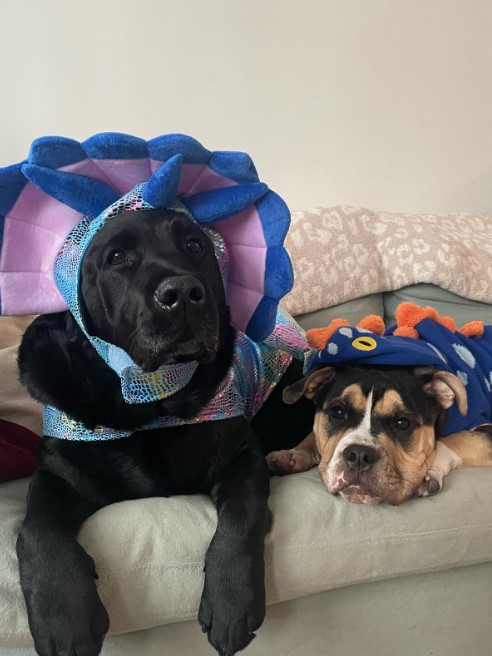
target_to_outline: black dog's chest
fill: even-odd
[[[51,468],[60,476],[71,483],[84,488],[97,506],[128,499],[209,492],[212,480],[220,469],[227,466],[244,437],[249,434],[249,425],[242,417],[228,420],[154,430],[138,431],[129,438],[96,442],[78,442],[47,438],[43,441],[40,456],[41,463],[49,460]]]

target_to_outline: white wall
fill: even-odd
[[[242,149],[251,153],[263,178],[286,199],[293,209],[322,204],[348,203],[389,210],[416,211],[492,211],[492,0],[156,0],[0,0],[1,41],[0,166],[25,158],[31,139],[44,134],[61,134],[81,139],[103,130],[123,131],[146,137],[177,131],[193,135],[211,149]]]

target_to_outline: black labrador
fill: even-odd
[[[291,448],[310,432],[315,411],[307,399],[302,409],[281,403],[282,389],[302,377],[301,364],[294,361],[251,425],[241,418],[144,431],[138,428],[162,415],[192,418],[212,397],[231,364],[235,334],[230,324],[223,284],[211,241],[195,224],[180,214],[162,209],[124,213],[110,222],[94,237],[83,259],[81,285],[87,331],[125,349],[144,370],[153,371],[170,358],[180,362],[194,360],[200,364],[189,383],[179,392],[161,401],[132,405],[124,403],[118,376],[98,355],[68,311],[40,317],[27,330],[18,354],[22,380],[36,400],[58,407],[90,428],[100,425],[135,430],[130,438],[93,442],[43,438],[38,465],[29,490],[27,512],[17,542],[21,582],[36,650],[42,656],[96,656],[100,652],[109,617],[97,594],[95,562],[76,541],[79,528],[87,517],[106,505],[128,499],[207,492],[217,506],[218,527],[206,554],[204,587],[199,612],[199,623],[220,655],[231,656],[249,644],[265,615],[264,562],[264,539],[271,522],[268,506],[269,476],[263,455],[271,450]]]

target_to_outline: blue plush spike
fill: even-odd
[[[186,135],[180,134],[169,134],[167,135],[162,135],[153,139],[148,142],[148,150],[150,158],[159,161],[166,161],[175,155],[181,152],[185,163],[194,164],[207,164],[211,156],[211,152],[205,148],[195,139]]]
[[[294,280],[292,264],[288,253],[283,246],[278,246],[267,249],[266,261],[264,285],[264,290],[265,296],[280,299],[292,289]]]
[[[253,183],[228,187],[207,192],[202,192],[195,195],[184,198],[183,202],[188,208],[197,222],[206,223],[220,221],[238,213],[257,201],[268,192],[268,188],[266,184],[262,183]]]
[[[148,157],[147,141],[136,136],[115,132],[106,132],[94,135],[82,143],[81,146],[89,158],[98,159],[143,159]]]
[[[282,245],[288,231],[290,224],[290,212],[285,202],[275,192],[271,192],[261,198],[257,205],[257,209],[262,221],[263,230],[266,243],[269,247]]]
[[[86,154],[78,141],[69,138],[56,136],[47,136],[36,139],[31,146],[28,161],[31,164],[55,169],[78,162],[87,158]]]
[[[249,155],[243,152],[219,151],[213,152],[208,164],[210,168],[223,177],[229,178],[238,183],[243,184],[258,182],[259,180],[255,167]]]
[[[160,207],[169,208],[175,204],[177,196],[183,158],[181,154],[177,154],[162,165],[152,176],[144,186],[142,190],[142,196],[145,201],[155,207]]]
[[[94,218],[119,198],[119,194],[106,184],[77,174],[68,173],[28,164],[23,164],[22,169],[23,174],[34,184],[43,191],[66,205],[90,218]]]
[[[0,169],[0,215],[7,215],[17,200],[21,192],[27,183],[27,181],[22,172],[22,167],[25,162],[22,162],[17,164],[5,167]]]
[[[245,332],[252,340],[258,343],[266,339],[275,326],[275,322],[278,306],[278,300],[267,296],[264,296],[258,305],[247,326]]]

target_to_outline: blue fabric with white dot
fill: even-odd
[[[444,432],[444,436],[463,430],[472,430],[482,425],[492,423],[492,326],[485,326],[483,337],[468,337],[460,333],[451,331],[436,321],[426,318],[419,322],[416,326],[420,339],[393,335],[394,326],[386,330],[385,334],[381,336],[367,330],[351,326],[342,326],[330,338],[323,349],[314,349],[307,354],[305,360],[305,373],[323,365],[349,364],[355,366],[366,366],[391,365],[412,366],[433,365],[439,369],[455,374],[466,387],[468,399],[468,413],[463,417],[454,405],[450,408],[448,421]]]

